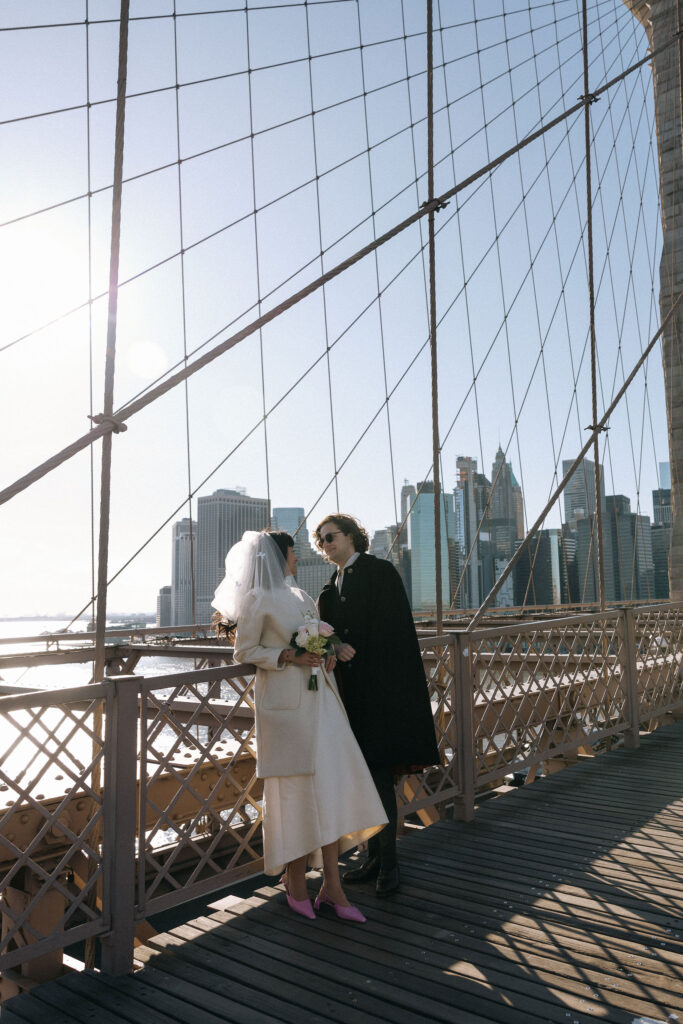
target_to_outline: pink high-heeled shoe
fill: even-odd
[[[319,910],[321,906],[327,904],[331,906],[338,918],[349,921],[359,923],[366,923],[366,918],[357,907],[351,905],[347,906],[343,906],[334,902],[329,896],[323,886],[315,900],[315,911]]]
[[[295,900],[291,895],[289,889],[286,871],[282,876],[280,880],[284,887],[288,904],[291,910],[309,919],[315,919],[316,917],[310,898],[300,901]]]

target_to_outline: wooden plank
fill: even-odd
[[[380,935],[374,921],[360,930],[340,934],[336,920],[316,923],[315,943],[325,943],[323,928],[327,928],[330,941],[330,961],[331,967],[343,955],[346,965],[353,956],[360,957],[364,973],[377,972],[384,952],[387,971],[396,973],[396,964],[402,964],[399,984],[406,987],[400,992],[401,998],[413,991],[420,993],[422,999],[420,1013],[431,1019],[442,1019],[434,1014],[437,993],[443,992],[443,998],[461,1008],[471,989],[478,1013],[496,1021],[515,1019],[564,1021],[567,1007],[580,1011],[586,985],[582,983],[567,984],[561,977],[547,979],[545,984],[533,992],[529,991],[526,968],[506,967],[505,962],[492,956],[474,958],[470,948],[456,947],[443,940],[444,931],[440,923],[431,927],[441,934],[441,941],[427,946],[422,928],[416,944],[413,933],[418,920],[416,914],[411,917],[411,933],[404,929],[405,919],[401,918],[395,930],[386,930]],[[285,934],[289,928],[288,916],[283,906],[279,922]],[[518,1011],[513,1017],[508,1007],[502,1008],[494,1001],[501,997]],[[634,1013],[630,1012],[610,1019],[632,1021]],[[252,924],[252,914],[244,926],[248,931]],[[531,994],[539,997],[536,1006]],[[263,926],[259,920],[259,934]]]
[[[52,1020],[52,1008],[68,1006],[68,1015],[54,1024],[124,1020],[137,1024],[156,1024],[155,1014],[179,1024],[339,1022],[345,1024],[428,1021],[464,1024],[586,1024],[597,1019],[627,1024],[642,1016],[661,1022],[683,1017],[683,836],[683,724],[647,736],[638,752],[618,751],[481,804],[473,823],[443,822],[413,831],[401,841],[402,887],[392,899],[379,900],[370,885],[349,892],[369,918],[364,926],[343,923],[324,911],[311,923],[290,913],[281,890],[267,885],[252,896],[155,937],[135,952],[147,966],[131,978],[117,979],[77,975],[18,997],[6,1004],[17,1021]]]
[[[139,1008],[141,1024],[152,1019],[149,1014],[160,1010],[164,1015],[162,1020],[176,1019],[184,1024],[223,1024],[227,1020],[234,1024],[277,1024],[279,1018],[265,1014],[252,1006],[239,1005],[231,988],[229,1002],[225,997],[205,989],[193,982],[185,981],[167,973],[148,968],[132,977],[115,979],[100,975],[103,996],[106,1000],[109,994],[115,995],[124,991]]]
[[[329,977],[321,978],[316,971],[314,957],[301,955],[298,950],[306,947],[301,928],[314,927],[313,922],[300,922],[291,914],[290,945],[272,943],[256,933],[246,941],[240,935],[239,942],[201,941],[202,933],[192,925],[181,926],[165,936],[159,936],[149,947],[161,951],[171,950],[177,955],[198,965],[209,964],[220,974],[233,973],[265,991],[274,992],[301,1007],[300,1013],[316,1012],[327,1014],[328,1018],[345,1024],[351,1012],[360,1021],[369,1023],[381,1018],[384,999],[392,995],[383,991],[376,993],[364,977],[349,971],[340,963]],[[399,1024],[414,1024],[415,1014],[396,1005],[393,1019]],[[244,955],[248,950],[248,964]]]
[[[478,1011],[488,1020],[502,1021],[511,1019],[565,1021],[567,1008],[581,1009],[586,989],[585,980],[568,980],[559,973],[548,970],[546,961],[539,955],[536,976],[542,983],[533,994],[528,985],[528,962],[520,960],[515,964],[494,955],[476,955],[472,946],[459,944],[456,950],[450,942],[426,942],[422,933],[417,948],[403,926],[393,930],[396,934],[390,939],[376,927],[363,927],[361,938],[340,935],[336,921],[328,921],[316,928],[316,943],[327,946],[331,964],[343,954],[345,963],[361,957],[364,973],[396,975],[396,964],[401,962],[401,999],[410,998],[411,992],[420,993],[420,1007],[417,1013],[438,1019],[434,1014],[435,1001],[440,990],[444,1001],[461,1008],[471,989]],[[509,1006],[495,1005],[498,997],[522,1011],[510,1015]],[[611,1016],[612,1020],[632,1021],[633,1012],[630,1008],[622,1017]],[[288,921],[281,917],[283,936],[288,928]],[[531,995],[539,996],[544,1002],[532,1000]],[[437,927],[437,931],[444,935],[444,927]],[[264,927],[259,920],[259,932]],[[482,989],[482,978],[487,981]]]
[[[100,1020],[100,1015],[111,1012],[116,1014],[116,1020],[130,1022],[130,1024],[167,1024],[175,1020],[188,1024],[199,1024],[197,1017],[192,1021],[187,1004],[180,1000],[170,1000],[163,1011],[158,1001],[154,1004],[139,997],[136,983],[130,978],[124,977],[116,979],[116,984],[106,984],[101,975],[86,971],[69,984],[65,983],[63,987],[86,998],[91,1005],[91,1013],[90,1020]],[[224,1024],[219,1018],[207,1017],[206,1024]]]
[[[28,998],[41,1009],[42,1017],[37,1018],[44,1024],[51,1024],[60,1011],[72,1024],[121,1024],[123,1018],[117,1013],[113,1013],[104,1007],[95,1006],[87,996],[87,971],[74,976],[78,981],[77,985],[70,989],[66,987],[69,980],[68,976],[40,986],[24,996],[16,997],[18,1004],[17,1013],[21,1010],[21,1001]]]
[[[196,987],[195,1003],[197,1007],[212,1006],[216,998],[229,1009],[231,1020],[240,1021],[245,1007],[250,1010],[258,1024],[266,1024],[274,1019],[287,1024],[301,1024],[302,1019],[313,1024],[321,1024],[332,1019],[321,1007],[314,1009],[311,1000],[304,1000],[305,1009],[298,1001],[293,1001],[288,997],[293,994],[285,989],[273,991],[266,978],[263,983],[251,984],[239,967],[233,971],[228,966],[221,970],[216,970],[210,958],[186,958],[174,955],[160,955],[148,950],[146,955],[151,956],[143,970],[136,976],[136,980],[157,987],[180,985]],[[370,1024],[373,1019],[360,1011],[353,1016],[354,1024]]]
[[[482,942],[478,948],[466,936],[458,943],[459,951],[452,948],[451,941],[444,941],[444,927],[438,927],[439,940],[426,941],[422,933],[419,940],[420,955],[408,970],[417,990],[422,990],[428,984],[431,998],[434,990],[434,967],[441,971],[441,978],[450,975],[465,979],[486,977],[487,982],[514,999],[515,1005],[520,1005],[520,998],[528,988],[528,973],[533,967],[535,984],[540,982],[547,998],[551,993],[562,994],[561,1005],[580,1010],[585,998],[586,985],[598,994],[608,980],[614,985],[624,987],[623,979],[617,974],[607,980],[603,970],[590,972],[576,970],[568,974],[563,963],[551,964],[541,951],[536,957],[518,957],[514,963],[511,958],[503,959],[499,951]],[[377,950],[385,945],[376,935],[370,936],[370,929],[364,929],[363,937],[369,944],[358,950],[358,940],[353,940],[358,955],[376,960]],[[630,998],[630,1005],[625,1008],[629,1024],[633,1014],[644,1007],[636,998],[640,993],[640,986],[631,983],[629,991],[623,993]],[[408,944],[393,943],[391,958],[411,956]],[[548,1018],[562,1020],[564,1009],[557,1015],[549,1007]],[[651,991],[650,995],[665,1002],[666,990],[656,993]],[[405,928],[398,931],[405,941]],[[612,1006],[610,1019],[615,1019]],[[601,1006],[606,1001],[602,993]],[[453,963],[454,954],[460,959]]]

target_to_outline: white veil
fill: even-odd
[[[246,531],[239,542],[228,551],[225,561],[225,577],[215,592],[212,604],[220,613],[224,621],[233,623],[238,622],[246,597],[254,597],[256,606],[267,596],[277,596],[274,592],[280,591],[284,594],[290,588],[285,559],[275,541],[265,532]]]

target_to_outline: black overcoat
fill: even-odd
[[[440,763],[425,674],[412,615],[401,577],[391,562],[362,553],[344,573],[341,596],[336,587],[336,572],[321,592],[318,603],[321,618],[333,625],[339,637],[357,650],[351,662],[337,662],[337,678],[351,726],[361,749],[370,767],[390,766],[396,768],[415,765],[427,766]]]

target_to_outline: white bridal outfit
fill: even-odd
[[[266,534],[250,531],[227,553],[225,578],[218,588],[212,603],[226,621],[236,622],[235,661],[256,664],[255,698],[258,776],[264,778],[263,827],[265,873],[280,874],[289,862],[309,854],[309,867],[322,867],[321,847],[337,841],[340,854],[379,831],[387,819],[363,756],[351,730],[333,676],[320,667],[317,690],[309,690],[310,667],[277,664],[281,650],[289,645],[291,636],[305,621],[307,614],[318,619],[315,603],[287,574],[286,562],[275,541]]]

